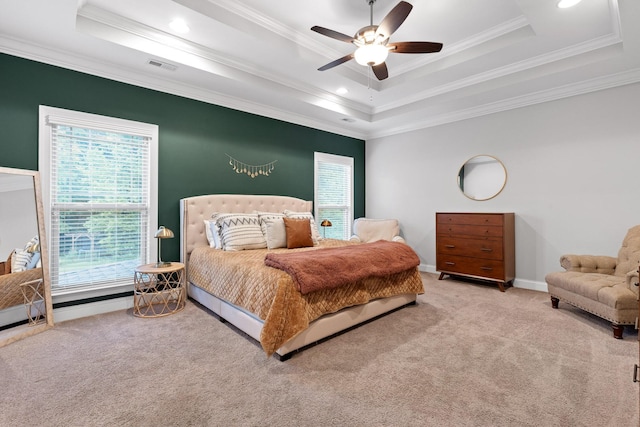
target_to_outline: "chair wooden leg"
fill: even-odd
[[[559,300],[558,298],[551,296],[551,298],[552,308],[556,309],[558,308]]]
[[[612,326],[614,338],[618,339],[622,339],[623,337],[623,331],[624,327],[621,325],[619,325],[612,323]]]

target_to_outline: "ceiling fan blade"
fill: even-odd
[[[397,53],[431,53],[438,52],[442,49],[443,45],[442,43],[421,41],[419,42],[401,42],[391,43],[387,45],[390,52]]]
[[[331,38],[348,43],[354,42],[354,38],[345,34],[319,26],[312,26],[311,30]]]
[[[320,71],[324,71],[326,70],[334,67],[353,59],[354,55],[353,53],[333,61],[317,69]]]
[[[372,69],[374,74],[378,80],[383,80],[387,78],[388,78],[388,70],[386,65],[384,61],[378,65],[372,66]]]
[[[384,39],[388,39],[400,26],[405,20],[411,11],[413,7],[409,2],[401,1],[385,16],[376,31],[376,36],[382,35]]]

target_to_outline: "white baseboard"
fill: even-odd
[[[540,282],[529,280],[516,278],[513,283],[513,287],[518,288],[526,289],[543,292],[548,292],[547,286],[546,282]],[[438,271],[436,270],[434,265],[420,264],[418,268],[423,272],[438,274]]]
[[[79,318],[121,310],[125,310],[133,307],[133,297],[130,296],[95,302],[90,303],[58,308],[54,309],[54,322],[56,323]]]

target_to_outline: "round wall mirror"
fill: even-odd
[[[458,185],[463,194],[470,199],[479,201],[488,200],[498,195],[502,190],[506,183],[507,172],[502,162],[493,156],[485,155],[479,155],[471,158],[463,164],[458,173]]]

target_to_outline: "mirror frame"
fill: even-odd
[[[40,175],[37,171],[0,167],[0,174],[9,174],[29,176],[33,177],[33,183],[39,239],[42,269],[43,273],[43,284],[45,311],[45,322],[36,325],[22,324],[11,328],[0,331],[0,347],[4,346],[24,338],[37,334],[53,327],[54,325],[53,309],[49,269],[49,263],[45,228]]]
[[[463,195],[471,200],[478,201],[486,201],[494,198],[502,192],[506,185],[508,176],[506,167],[501,160],[494,156],[486,154],[480,154],[471,157],[466,160],[459,169],[456,176],[457,186]],[[489,197],[479,198],[475,198],[468,194],[464,191],[461,185],[460,178],[460,174],[463,168],[472,160],[479,157],[486,157],[490,158],[494,160],[501,166],[504,173],[504,177],[501,185],[494,194]]]

